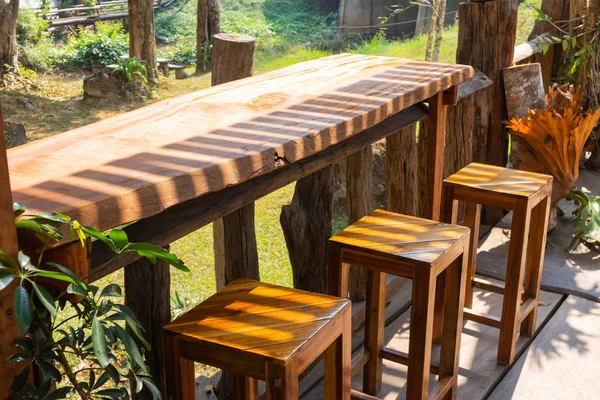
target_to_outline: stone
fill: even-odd
[[[121,86],[118,81],[114,80],[107,74],[103,72],[98,72],[92,75],[84,77],[83,85],[84,95],[84,99],[89,98],[104,98],[106,99],[118,97],[122,94]]]
[[[4,122],[3,126],[4,128],[6,144],[7,148],[11,148],[27,143],[26,133],[24,125],[20,124],[12,123],[8,122]]]
[[[27,110],[32,111],[36,109],[37,109],[37,104],[33,101],[29,99],[24,97],[19,97],[21,98],[17,98],[17,102],[24,108]]]

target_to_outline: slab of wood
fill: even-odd
[[[374,126],[397,112],[471,78],[475,74],[470,66],[441,64],[391,58],[343,54],[295,65],[281,70],[196,92],[149,106],[9,151],[9,164],[15,199],[38,211],[57,211],[69,214],[84,223],[102,230],[156,214],[171,206],[246,181],[307,157]]]
[[[462,337],[457,399],[473,400],[485,398],[489,391],[502,379],[508,368],[496,362],[498,339],[498,330],[469,320],[464,326]],[[378,396],[382,399],[403,399],[406,395],[406,366],[385,360],[383,367],[383,386]],[[405,352],[408,352],[410,309],[386,328],[384,342],[386,347]],[[475,289],[474,307],[485,312],[500,316],[502,299],[499,295],[488,293]],[[540,298],[544,305],[539,308],[537,323],[538,329],[549,317],[553,310],[557,308],[563,296],[556,293],[542,292]],[[301,399],[322,399],[323,385],[318,385]],[[532,339],[519,338],[517,345],[517,354],[523,352]],[[362,388],[362,374],[358,373],[353,378],[352,388],[358,389]],[[433,360],[437,360],[439,356],[439,346],[434,345],[432,353]],[[430,389],[436,384],[436,380],[433,375],[430,380]]]
[[[600,392],[600,371],[597,366],[600,355],[600,304],[574,296],[568,296],[566,300],[527,350],[492,393],[489,398],[493,400],[514,399],[526,400],[541,399],[577,399],[588,400],[597,399]]]

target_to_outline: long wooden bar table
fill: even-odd
[[[392,116],[422,101],[429,101],[430,126],[437,128],[428,133],[435,136],[427,164],[434,166],[429,182],[429,201],[432,217],[438,217],[445,124],[441,123],[447,99],[453,96],[452,88],[474,76],[472,67],[381,57],[343,54],[302,63],[276,71],[177,97],[8,151],[8,160],[14,200],[38,211],[55,211],[67,214],[87,225],[104,230],[156,215],[171,207],[251,180],[325,150],[329,147],[376,126]]]

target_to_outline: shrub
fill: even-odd
[[[173,43],[186,38],[192,38],[196,36],[197,16],[196,17],[197,0],[188,0],[174,5],[168,9],[157,12],[155,18],[155,31],[156,39],[162,42]]]
[[[59,47],[49,38],[45,38],[34,44],[30,43],[20,46],[19,51],[19,61],[21,65],[39,72],[45,72],[55,67],[57,63],[63,56],[64,51]]]
[[[186,65],[191,65],[195,64],[196,60],[196,43],[192,40],[186,40],[179,43],[173,53],[172,57],[175,63]]]
[[[135,86],[139,83],[146,84],[147,82],[147,70],[144,61],[139,61],[134,57],[120,59],[119,63],[119,67],[112,72],[112,74],[117,76],[121,76],[134,86]]]
[[[48,22],[31,10],[23,9],[19,11],[16,28],[17,42],[22,45],[29,44],[35,44],[41,40],[43,33],[48,29]]]
[[[96,25],[96,33],[90,30],[80,29],[78,37],[72,36],[67,43],[67,53],[66,62],[67,66],[89,68],[97,66],[103,66],[116,63],[122,54],[128,51],[129,42],[128,35],[124,33],[121,24],[97,22]]]

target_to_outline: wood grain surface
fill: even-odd
[[[199,91],[161,102],[81,128],[10,150],[8,154],[14,199],[38,211],[57,211],[66,213],[86,224],[102,230],[157,214],[169,207],[246,181],[307,157],[374,126],[397,112],[471,78],[475,72],[469,66],[432,63],[392,58],[344,54],[299,64],[262,75]]]

